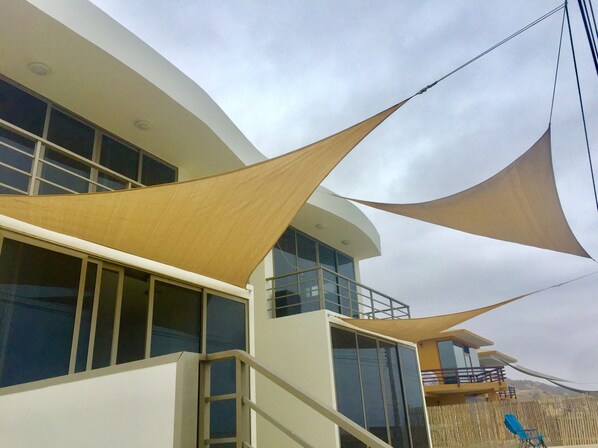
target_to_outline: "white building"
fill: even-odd
[[[415,345],[359,331],[342,322],[340,315],[369,318],[392,308],[393,317],[408,317],[408,307],[359,283],[359,260],[380,255],[379,235],[373,225],[354,205],[319,190],[313,195],[251,277],[246,289],[204,276],[0,216],[0,447],[167,447],[226,446],[283,447],[289,446],[346,447],[366,446],[345,431],[366,440],[370,432],[389,444],[371,439],[368,446],[423,447],[430,445]],[[0,194],[34,195],[100,192],[195,179],[236,169],[265,159],[203,90],[143,42],[86,0],[0,0]],[[241,349],[256,358],[237,356],[219,361],[208,354]],[[341,414],[370,431],[361,431]]]

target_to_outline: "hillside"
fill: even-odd
[[[543,398],[555,396],[570,395],[576,393],[554,385],[550,385],[530,380],[513,380],[509,379],[508,383],[516,389],[517,398],[522,401],[534,401]]]

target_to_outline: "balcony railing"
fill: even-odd
[[[473,367],[469,368],[456,368],[446,369],[422,370],[422,381],[424,386],[429,386],[453,384],[466,384],[475,383],[498,382],[504,382],[506,378],[504,367]]]
[[[280,317],[318,310],[327,309],[353,318],[370,319],[387,319],[410,318],[409,306],[404,303],[326,268],[322,267],[317,267],[267,279],[270,296],[270,309],[273,317]]]
[[[515,387],[511,386],[509,386],[507,390],[503,390],[497,391],[499,398],[504,399],[515,399],[517,398],[516,391]]]
[[[16,134],[17,138],[11,137],[0,138],[0,168],[12,182],[6,182],[0,176],[0,189],[5,189],[13,194],[37,194],[41,185],[51,188],[53,193],[80,193],[110,191],[142,186],[143,185],[99,164],[58,145],[18,127],[0,118],[0,127]]]

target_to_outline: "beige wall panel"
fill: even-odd
[[[161,448],[174,446],[177,367],[176,361],[172,363],[48,386],[0,396],[0,446],[15,448],[79,448],[83,446],[87,448],[125,447],[132,448]]]

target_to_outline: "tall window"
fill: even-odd
[[[181,284],[141,271],[96,260],[86,260],[83,255],[68,254],[3,237],[0,242],[0,388],[12,385],[139,360],[150,357],[183,351],[208,353],[233,349],[247,349],[245,301],[220,296],[198,288]],[[234,362],[224,361],[213,365],[212,390],[213,395],[234,393]],[[227,434],[234,423],[234,401],[223,400],[211,408],[212,412],[222,417],[214,420],[214,434]],[[78,306],[81,310],[80,317],[75,316]]]
[[[357,295],[350,293],[355,291],[355,286],[350,282],[355,280],[355,268],[353,259],[347,255],[289,226],[273,248],[274,270],[275,283],[274,289],[276,317],[286,316],[321,309],[320,293],[324,295],[326,309],[350,316],[351,307],[348,301],[353,300],[354,310],[359,309],[356,303]],[[323,281],[321,286],[318,282],[318,267],[323,268],[322,273]]]
[[[393,447],[403,447],[426,448],[428,443],[423,396],[415,349],[338,328],[332,327],[332,344],[337,403],[337,410]],[[341,448],[362,448],[363,444],[347,433],[340,430]]]
[[[0,126],[0,194],[54,194],[96,192],[128,188],[132,185],[154,185],[176,181],[176,168],[143,151],[122,142],[89,123],[72,115],[66,111],[0,78],[0,118],[23,130],[48,140],[64,150],[48,145],[44,147],[33,137],[22,135],[17,131]],[[35,170],[35,162],[39,158],[39,166]]]

